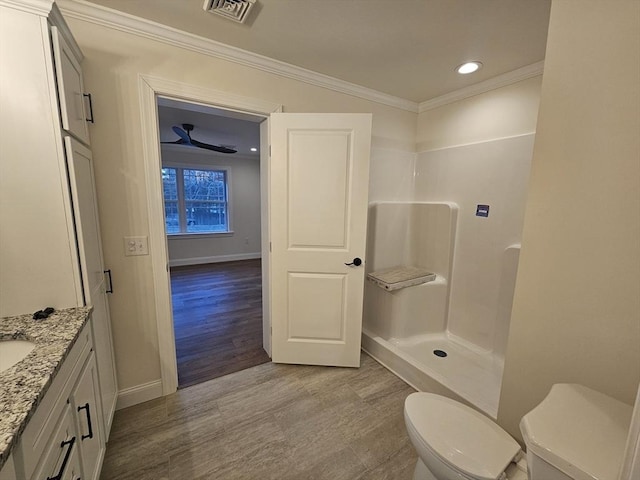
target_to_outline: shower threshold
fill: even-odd
[[[486,352],[467,344],[454,336],[446,333],[420,335],[403,339],[393,339],[386,340],[364,329],[362,339],[362,348],[380,363],[418,390],[436,393],[451,397],[473,406],[495,419],[497,414],[503,367],[501,359],[491,352]],[[435,351],[443,352],[447,355],[434,354]]]

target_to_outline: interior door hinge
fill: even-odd
[[[272,252],[272,244],[273,243],[269,242],[269,251]]]
[[[271,145],[269,145],[269,157],[271,157]]]

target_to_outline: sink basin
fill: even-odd
[[[3,372],[22,360],[37,346],[32,342],[25,340],[8,340],[6,341],[0,341],[0,372]]]

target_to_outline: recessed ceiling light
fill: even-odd
[[[468,62],[461,65],[456,68],[456,71],[460,74],[469,74],[474,72],[478,70],[482,67],[482,63],[477,61],[472,61],[474,62]]]
[[[257,148],[253,147],[251,147],[250,150],[252,152],[257,152]]]

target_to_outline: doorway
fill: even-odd
[[[282,111],[281,105],[266,101],[146,75],[139,75],[139,85],[141,116],[140,123],[142,156],[145,168],[148,200],[149,244],[151,265],[154,281],[154,293],[149,306],[155,310],[157,338],[160,361],[160,379],[156,384],[161,395],[167,395],[176,391],[178,386],[177,366],[170,287],[168,253],[162,185],[160,139],[158,125],[158,99],[162,98],[185,102],[199,106],[208,106],[231,112],[238,112],[258,116],[267,120],[272,113]],[[260,167],[261,199],[262,263],[263,335],[265,351],[270,354],[271,313],[269,304],[270,270],[268,255],[269,221],[268,214],[269,208],[268,187],[269,177],[268,158],[265,154],[268,150],[268,120],[260,123]]]
[[[169,279],[168,251],[165,229],[157,107],[159,97],[263,117],[266,121],[260,124],[261,245],[262,259],[263,343],[266,353],[279,352],[277,362],[350,366],[357,366],[360,351],[361,299],[364,281],[364,270],[358,256],[364,256],[372,114],[321,114],[283,113],[280,105],[141,74],[139,85],[141,112],[142,148],[147,184],[149,219],[149,244],[154,282],[153,304],[156,316],[161,379],[153,383],[162,389],[162,396],[177,390],[177,367]],[[293,260],[295,251],[316,252],[315,260],[326,269],[306,263],[298,267],[285,260]],[[294,279],[291,287],[298,290],[287,297],[287,279]],[[291,352],[290,346],[301,355],[285,358]],[[344,351],[331,354],[327,350],[342,347]],[[292,222],[287,229],[288,215],[293,212]],[[321,245],[313,232],[321,232]],[[286,151],[302,161],[292,159]],[[328,301],[324,304],[318,293]],[[333,258],[321,258],[325,254]]]
[[[160,97],[157,101],[165,227],[171,288],[172,310],[179,389],[270,361],[262,343],[262,314],[260,156],[260,125],[264,117]]]

